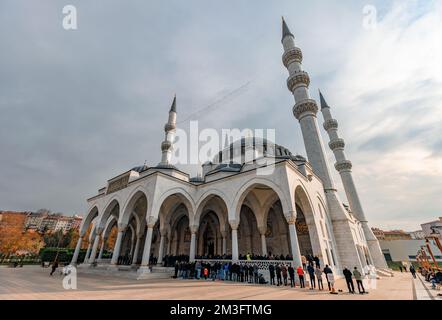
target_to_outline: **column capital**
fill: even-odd
[[[233,230],[237,230],[239,226],[239,221],[235,220],[229,220],[229,223],[232,229]]]
[[[260,225],[262,226],[258,226],[258,229],[260,233],[260,235],[266,235],[267,231],[267,226],[265,225],[266,226]]]
[[[227,238],[228,234],[229,233],[225,230],[224,230],[222,231],[221,232],[222,238]]]
[[[103,227],[100,227],[96,228],[96,232],[95,230],[96,236],[101,236],[101,235],[104,230],[104,229]]]
[[[153,216],[148,216],[146,220],[148,228],[154,228],[155,225],[157,221],[157,220],[158,219]]]
[[[296,222],[296,211],[290,211],[284,214],[286,220],[289,225],[294,225]]]
[[[118,232],[125,232],[128,226],[127,224],[123,223],[118,223]]]
[[[196,234],[198,232],[199,226],[200,225],[196,225],[196,224],[194,225],[190,225],[189,228],[192,234]]]

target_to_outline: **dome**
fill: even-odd
[[[135,171],[139,173],[140,173],[147,170],[148,168],[149,170],[149,167],[145,165],[141,165],[143,166],[137,166],[131,169],[131,171]]]
[[[251,160],[266,156],[273,156],[279,159],[289,159],[299,161],[305,161],[304,157],[297,155],[293,155],[288,148],[284,147],[264,138],[256,137],[246,137],[232,143],[221,151],[218,154],[214,159],[214,163],[232,162],[241,164],[247,162],[248,157],[253,158]]]

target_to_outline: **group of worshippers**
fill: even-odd
[[[226,262],[216,262],[212,263],[196,260],[195,262],[183,261],[176,261],[174,269],[174,278],[193,279],[217,280],[241,282],[259,284],[263,284],[267,283],[262,274],[259,273],[259,268],[257,264],[247,264],[239,262],[238,263]]]

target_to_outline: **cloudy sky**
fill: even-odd
[[[251,1],[140,1],[132,0],[60,1],[1,0],[0,8],[0,210],[36,210],[42,207],[71,214],[84,212],[87,198],[105,185],[108,179],[136,165],[159,163],[164,124],[174,92],[178,97],[178,120],[199,120],[199,128],[276,128],[276,141],[298,154],[305,154],[299,125],[292,115],[293,98],[286,87],[287,72],[281,62],[281,14],[285,17],[304,55],[304,68],[312,77],[311,92],[316,99],[318,87],[322,90],[340,124],[340,133],[347,143],[347,155],[354,164],[354,174],[367,215],[373,226],[411,230],[418,229],[420,224],[442,215],[442,4],[438,1],[324,1]],[[68,31],[62,28],[62,8],[69,3],[77,7],[78,29]],[[373,5],[377,11],[377,24],[366,27],[365,5]],[[179,126],[187,130],[189,121],[183,121]],[[334,171],[336,184],[341,185]]]

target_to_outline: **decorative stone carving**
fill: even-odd
[[[147,224],[148,228],[152,228],[154,227],[157,220],[154,216],[149,216],[146,221],[147,221]]]
[[[291,49],[283,54],[282,60],[285,67],[287,68],[288,66],[291,62],[295,62],[302,63],[303,56],[300,48],[295,47]]]
[[[239,222],[236,220],[229,220],[229,223],[232,229],[233,230],[237,230],[239,226]]]
[[[296,222],[296,216],[291,212],[288,213],[284,215],[286,220],[289,225],[294,225]]]
[[[117,178],[114,180],[108,182],[108,186],[106,192],[106,194],[109,194],[118,191],[127,187],[129,180],[129,174],[125,174],[124,176]]]
[[[325,120],[323,127],[324,125],[324,128],[327,132],[330,129],[338,129],[338,121],[335,119],[330,119],[326,121]]]
[[[296,119],[300,120],[303,114],[308,113],[310,113],[315,116],[318,111],[318,107],[315,100],[311,99],[305,99],[295,104],[293,108],[293,113]]]
[[[174,131],[176,129],[176,125],[172,123],[169,123],[165,124],[164,130],[167,132]]]
[[[190,230],[192,234],[196,234],[198,232],[199,226],[200,225],[190,225]]]
[[[162,151],[166,151],[172,148],[172,144],[171,142],[166,140],[167,141],[163,141],[161,145],[161,149]]]
[[[118,232],[125,232],[128,226],[127,224],[123,223],[118,223]]]
[[[96,234],[99,235],[101,235],[104,229],[103,227],[98,227],[96,230]]]
[[[348,170],[349,172],[352,168],[352,164],[351,161],[347,160],[342,161],[338,162],[335,165],[336,170],[340,172],[341,171]]]
[[[344,140],[339,138],[340,139],[336,139],[329,142],[329,146],[331,150],[334,150],[339,148],[342,149],[345,147],[345,142]]]
[[[310,83],[310,79],[308,73],[307,73],[303,71],[298,71],[287,79],[287,86],[290,91],[293,92],[296,88],[297,87],[301,85],[308,87]]]

